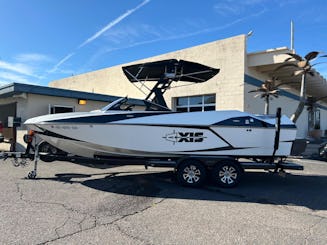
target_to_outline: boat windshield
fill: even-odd
[[[121,110],[126,111],[170,111],[170,109],[146,100],[142,100],[128,99],[126,96],[125,98],[121,98],[114,101],[101,109],[101,111]]]

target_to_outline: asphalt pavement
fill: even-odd
[[[304,165],[305,171],[291,171],[284,177],[262,171],[254,171],[246,173],[240,185],[232,189],[225,189],[209,184],[199,189],[182,187],[176,184],[173,172],[169,169],[153,168],[146,170],[141,166],[116,166],[86,164],[82,165],[69,162],[58,162],[46,163],[40,162],[37,179],[31,180],[26,178],[28,172],[33,168],[33,163],[25,167],[14,167],[9,160],[4,162],[0,159],[0,244],[327,244],[327,163],[313,160],[295,159],[295,161]]]

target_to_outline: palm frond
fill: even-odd
[[[316,51],[311,51],[313,52],[309,52],[309,53],[305,55],[305,59],[309,61],[317,57],[320,52]]]
[[[315,73],[313,71],[309,71],[308,74],[312,75],[310,76],[315,76]]]
[[[281,83],[277,85],[276,84],[276,88],[277,88],[284,85],[293,84],[298,84],[298,82],[285,82]]]
[[[291,63],[285,63],[287,64],[283,64],[274,69],[274,71],[276,71],[282,68],[290,66],[298,68],[299,67],[295,64]]]
[[[270,91],[270,94],[278,94],[279,92],[279,90],[277,89]]]
[[[304,70],[296,70],[298,71],[294,71],[293,76],[297,76],[303,74],[304,72]]]
[[[312,66],[312,67],[317,65],[327,63],[327,62],[320,62],[316,63],[310,66]],[[320,57],[322,57],[321,55]],[[327,57],[327,56],[326,55],[326,57]]]
[[[286,59],[285,58],[284,62],[287,62],[293,59],[293,57],[290,57]]]
[[[291,56],[295,59],[299,61],[302,61],[304,59],[299,55],[291,53],[285,53],[290,56]]]
[[[266,89],[261,88],[257,88],[257,89],[249,91],[248,93],[259,92],[266,92]]]
[[[302,69],[303,69],[310,65],[308,60],[302,60],[304,61],[299,61],[297,64],[298,67]]]

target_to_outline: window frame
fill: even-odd
[[[75,106],[60,105],[56,104],[49,104],[48,110],[48,114],[59,114],[55,112],[55,108],[59,107],[62,108],[69,108],[73,110],[70,112],[75,112]],[[51,113],[51,110],[54,109],[54,113]],[[68,111],[67,113],[69,113]]]
[[[216,109],[216,94],[205,94],[201,95],[197,95],[187,96],[176,97],[175,100],[175,111],[179,112],[178,111],[178,109],[185,109],[186,107],[186,111],[184,112],[191,112],[191,108],[201,108],[200,112],[204,112],[206,107],[214,107]],[[201,104],[190,104],[191,98],[195,98],[193,97],[201,97]],[[205,97],[207,96],[214,96],[215,102],[215,103],[205,103]],[[181,98],[187,98],[187,104],[185,105],[178,105],[178,99],[180,99]],[[182,112],[181,110],[180,112]]]

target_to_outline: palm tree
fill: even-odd
[[[262,83],[260,87],[254,90],[249,91],[248,93],[261,93],[256,95],[253,97],[257,97],[259,96],[265,100],[265,114],[269,114],[269,102],[271,97],[274,98],[272,97],[278,98],[280,90],[279,89],[280,86],[292,83],[294,82],[282,83],[281,84],[278,80],[278,79],[273,77],[271,80],[267,80]],[[278,84],[275,83],[279,82]]]
[[[297,54],[289,53],[286,54],[292,57],[287,58],[284,62],[287,62],[276,68],[275,71],[282,68],[290,66],[298,69],[291,75],[295,76],[302,75],[301,83],[300,98],[299,104],[296,110],[292,116],[291,115],[291,120],[295,123],[301,114],[304,108],[306,101],[306,80],[307,74],[314,76],[315,74],[313,71],[312,67],[314,66],[326,62],[322,62],[311,65],[310,62],[317,58],[318,56],[321,52],[315,51],[313,51],[306,54],[304,58]],[[295,58],[296,63],[292,62],[288,62]],[[327,57],[327,55],[323,55],[318,58],[323,57]]]

